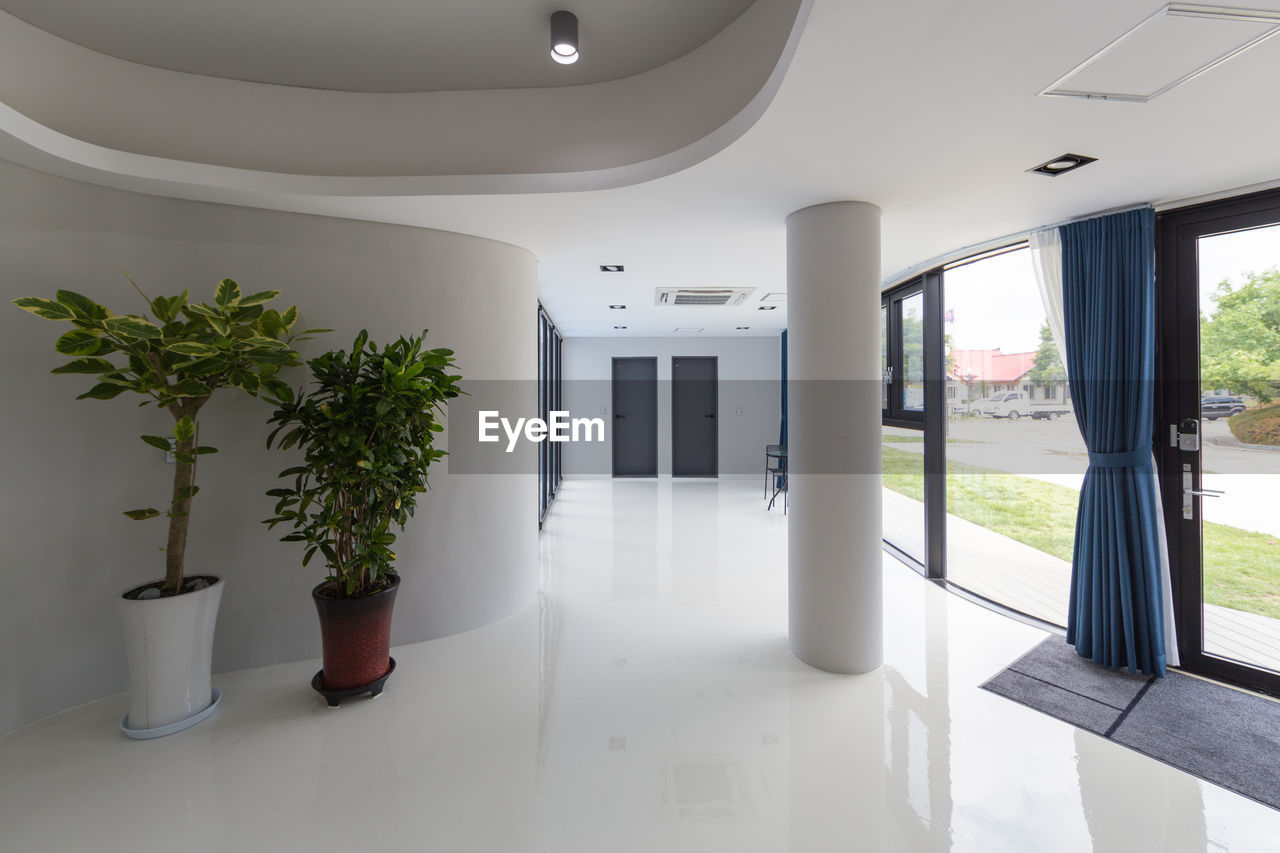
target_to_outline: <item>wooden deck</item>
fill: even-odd
[[[1071,567],[1069,563],[953,515],[947,515],[948,580],[972,592],[1052,624],[1066,626]],[[1280,672],[1280,620],[1207,604],[1204,609],[1205,652]],[[883,493],[883,537],[910,556],[924,559],[924,504],[884,488]]]

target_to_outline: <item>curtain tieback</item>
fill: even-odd
[[[1107,453],[1090,451],[1088,455],[1090,466],[1096,468],[1123,468],[1136,467],[1150,462],[1152,450],[1149,445],[1130,451]]]

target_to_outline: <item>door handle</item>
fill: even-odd
[[[621,414],[615,414],[615,419],[621,419],[625,417],[625,415]]]
[[[1223,495],[1225,491],[1203,488],[1198,490],[1194,488],[1194,478],[1191,463],[1182,463],[1182,519],[1187,520],[1195,520],[1194,497],[1206,497],[1215,498]]]
[[[714,419],[715,418],[715,414],[707,414],[703,417]]]

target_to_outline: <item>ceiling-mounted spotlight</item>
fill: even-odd
[[[578,19],[573,13],[561,10],[553,13],[550,19],[551,47],[551,57],[557,62],[563,64],[572,64],[578,60]]]
[[[1027,171],[1050,176],[1057,176],[1095,162],[1096,158],[1070,153],[1066,153]]]

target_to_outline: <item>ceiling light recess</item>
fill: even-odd
[[[552,13],[550,20],[551,46],[551,57],[560,64],[573,64],[579,59],[578,44],[578,19],[573,13],[563,10]]]
[[[1280,11],[1243,9],[1206,5],[1171,3],[1162,7],[1089,57],[1040,92],[1044,96],[1145,103],[1237,56],[1280,32]]]
[[[1069,172],[1091,163],[1096,162],[1097,158],[1068,153],[1054,158],[1027,171],[1054,177]]]
[[[624,272],[624,265],[620,264],[601,264],[599,267],[601,273],[620,273]]]
[[[757,310],[766,311],[776,310],[777,306],[773,305],[762,305],[758,306]]]
[[[626,304],[610,304],[609,307],[612,310],[622,310],[626,308]]]
[[[710,288],[688,287],[661,287],[656,289],[655,298],[655,305],[690,305],[713,306],[731,306],[741,304],[756,288]]]

